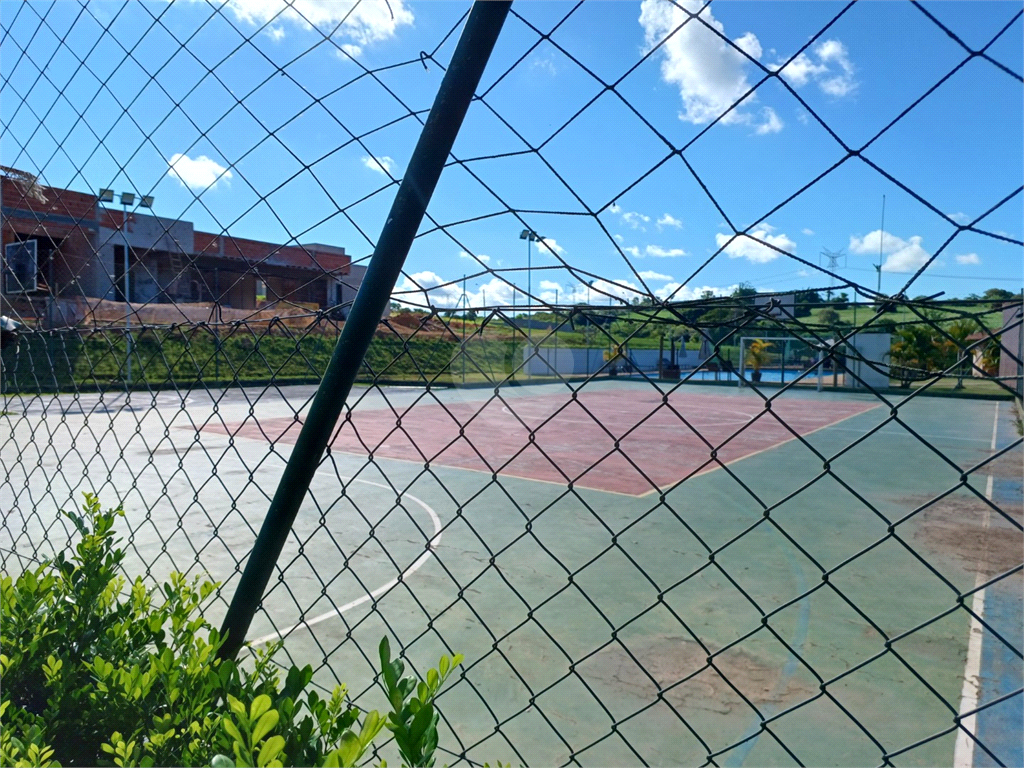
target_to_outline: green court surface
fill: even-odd
[[[397,459],[392,446],[399,418],[411,443],[429,442],[415,412],[480,413],[494,390],[368,390],[355,405],[351,424],[391,425],[385,437],[336,443],[315,478],[248,638],[262,643],[284,635],[287,655],[298,664],[312,663],[322,685],[347,684],[360,706],[385,706],[373,684],[375,647],[385,633],[421,671],[445,651],[465,654],[464,670],[442,697],[442,745],[479,761],[551,765],[952,765],[968,653],[971,596],[979,572],[1020,582],[1021,500],[986,504],[990,477],[1020,476],[1021,445],[972,472],[1012,428],[1009,402],[915,397],[893,412],[872,395],[785,392],[772,404],[794,422],[807,418],[798,435],[763,434],[763,444],[692,473],[679,458],[683,481],[637,485],[635,493],[599,489],[607,480],[559,482],[468,467],[461,453]],[[45,502],[82,490],[53,486],[85,468],[88,485],[109,502],[123,496],[133,531],[130,567],[160,578],[173,567],[225,580],[229,599],[291,446],[280,433],[250,428],[292,416],[304,394],[113,414],[114,428],[103,437],[125,452],[124,460],[67,452],[61,473],[46,470],[57,452],[42,457],[43,469],[22,479],[26,494]],[[713,420],[765,410],[756,391],[678,386],[667,398],[679,418]],[[572,400],[563,385],[501,389],[502,406],[526,421],[540,403]],[[721,446],[699,447],[694,431],[659,422],[661,468],[673,466],[673,456],[689,457]],[[647,382],[588,383],[585,391],[634,402],[654,390]],[[530,442],[531,429],[542,451],[544,427],[490,434],[492,440]],[[572,450],[573,431],[554,430],[550,449]],[[41,531],[39,520],[27,519],[18,548]],[[16,428],[28,429],[47,419],[29,409]],[[58,432],[85,417],[66,413]],[[615,425],[618,410],[592,416]],[[224,615],[224,602],[209,615],[215,623]]]

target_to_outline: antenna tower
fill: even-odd
[[[834,274],[840,266],[846,268],[846,255],[843,249],[837,251],[833,251],[823,248],[820,255],[820,262],[827,261],[826,267],[830,273],[830,283],[827,292],[827,300],[831,301],[832,288],[834,283]]]

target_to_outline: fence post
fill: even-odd
[[[347,320],[302,427],[222,625],[222,633],[229,635],[218,653],[221,658],[233,659],[242,645],[291,527],[328,443],[364,357],[390,298],[409,250],[509,10],[512,0],[478,0],[473,6],[411,158]]]

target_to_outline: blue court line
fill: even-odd
[[[978,713],[974,765],[978,768],[1001,765],[1024,766],[1024,695],[1019,694]],[[1019,690],[1024,684],[1024,662],[1003,642],[986,632],[983,636],[980,675],[980,705]],[[1019,652],[1024,646],[1024,602],[1019,575],[1002,580],[986,588],[984,619]],[[994,479],[992,499],[998,506],[1019,504],[1024,492],[1024,481],[1017,479]],[[1003,447],[1017,438],[1012,432],[996,446]],[[979,745],[992,752],[997,761]]]
[[[740,768],[747,758],[763,732],[760,719],[755,719],[742,738],[750,738],[734,750],[723,764],[724,768]],[[810,595],[800,600],[800,611],[794,635],[788,644],[802,655],[809,631],[810,607]],[[796,672],[800,663],[796,657],[790,653],[779,679],[768,697],[769,701],[782,691]],[[795,577],[798,593],[804,593],[809,589],[802,565],[788,546],[784,550],[791,567],[791,571]],[[766,703],[759,707],[766,719],[772,716],[780,707]]]

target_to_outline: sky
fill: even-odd
[[[686,1],[520,2],[513,6],[408,259],[395,298],[408,303],[452,307],[536,302],[608,304],[644,296],[684,301],[747,283],[761,291],[782,292],[852,281],[875,291],[880,272],[882,292],[959,297],[994,287],[1020,291],[1022,280],[1022,5],[1014,2],[837,3],[716,0],[706,7]],[[357,260],[370,257],[469,8],[466,2],[391,0],[258,0],[18,3],[0,0],[0,163],[37,174],[48,185],[84,190],[108,188],[154,195],[156,215],[193,221],[197,229],[286,243],[327,243],[343,247]],[[823,272],[827,251],[838,254],[835,278]],[[544,237],[536,244],[519,237],[524,227]]]

